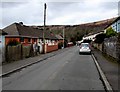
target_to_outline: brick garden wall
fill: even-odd
[[[46,44],[46,53],[51,52],[57,50],[58,50],[58,45],[50,45]]]

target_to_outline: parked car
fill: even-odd
[[[79,51],[79,54],[91,54],[91,48],[89,43],[81,43]]]

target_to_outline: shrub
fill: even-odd
[[[116,36],[117,34],[117,32],[111,27],[109,27],[106,31],[106,36],[109,37]]]
[[[19,44],[20,44],[16,39],[12,39],[8,42],[8,46],[15,46]]]
[[[96,38],[94,42],[100,44],[103,42],[106,37],[106,34],[100,34],[96,35],[95,39]]]

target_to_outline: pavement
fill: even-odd
[[[119,73],[120,69],[119,71],[120,67],[120,65],[118,63],[114,62],[113,62],[110,60],[109,60],[103,56],[102,52],[98,51],[97,49],[93,49],[93,53],[98,63],[106,77],[113,90],[113,91],[117,91],[118,92],[118,89],[120,92],[120,85],[119,87],[120,80],[119,82],[120,76],[119,78],[120,75],[120,71]]]
[[[118,84],[119,84],[118,80],[119,78],[118,74],[120,66],[119,64],[112,62],[108,61],[108,59],[107,59],[103,56],[101,52],[95,49],[94,48],[93,53],[102,70],[109,82],[113,90],[120,90],[119,88],[120,88]],[[70,48],[66,48],[64,49],[63,49],[49,53],[40,55],[35,57],[28,58],[23,60],[16,61],[16,62],[6,64],[2,66],[2,75],[5,75],[11,73],[20,69],[31,65],[42,61],[48,58],[56,55],[63,52],[64,51]]]

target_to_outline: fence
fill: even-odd
[[[33,50],[33,45],[31,44],[27,45],[27,46],[19,44],[20,45],[14,46],[6,46],[6,60],[7,62],[20,60],[26,58],[34,56],[38,54],[36,49],[36,51]],[[40,53],[39,52],[39,54],[40,54]]]
[[[57,50],[58,50],[58,44],[52,45],[45,44],[45,45],[46,46],[40,45],[39,50],[37,46],[37,50],[34,44],[30,44],[26,46],[27,45],[22,45],[20,44],[16,46],[6,46],[6,60],[7,62],[20,60],[26,58],[38,55],[39,54],[43,53],[44,50],[46,53],[51,52]],[[44,46],[45,48],[43,51]]]

